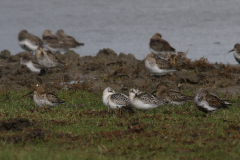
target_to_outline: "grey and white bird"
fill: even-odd
[[[132,105],[137,109],[146,111],[149,110],[153,109],[159,106],[167,104],[167,101],[164,99],[158,99],[152,95],[148,93],[144,92],[139,92],[139,90],[137,89],[132,88],[131,90],[130,88],[129,94],[129,98]]]
[[[120,93],[116,93],[112,88],[108,87],[103,91],[103,95],[102,97],[104,105],[108,108],[108,111],[124,107],[125,106],[130,106],[131,104],[129,100],[128,96],[124,95],[126,94]]]
[[[27,51],[33,52],[33,51],[37,50],[38,46],[43,45],[43,44],[42,40],[38,37],[30,33],[26,30],[23,30],[19,32],[18,37],[19,44],[21,47],[23,49]]]
[[[175,67],[174,69],[173,67],[170,63],[163,59],[159,58],[156,54],[152,53],[149,53],[146,58],[145,61],[145,66],[149,71],[152,75],[156,75],[159,76],[164,75],[168,73],[176,71]]]
[[[197,89],[197,90],[194,97],[194,103],[199,110],[205,113],[213,113],[217,111],[219,109],[228,109],[228,106],[230,106],[233,104],[226,102],[229,100],[223,100],[219,97],[218,96],[211,93],[210,93],[208,89],[200,88],[201,89]]]
[[[239,63],[240,63],[240,44],[238,43],[234,45],[234,49],[232,49],[232,50],[227,53],[229,53],[234,51],[233,55],[234,55],[235,60]]]
[[[150,51],[158,56],[162,58],[166,58],[167,56],[167,54],[175,53],[175,50],[166,40],[162,39],[162,35],[159,33],[155,33],[151,39],[150,38],[149,47]]]

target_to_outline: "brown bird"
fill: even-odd
[[[62,62],[50,51],[45,51],[43,46],[39,46],[38,49],[37,49],[35,54],[38,62],[41,66],[47,69],[48,68],[54,67],[57,66],[65,66],[63,62]]]
[[[145,66],[149,71],[151,74],[156,75],[164,75],[170,72],[173,72],[177,70],[169,63],[165,60],[160,58],[156,55],[153,53],[149,53],[146,58],[145,61]]]
[[[37,50],[37,49],[38,46],[43,45],[43,44],[42,40],[38,37],[30,33],[29,34],[27,30],[23,30],[19,32],[18,37],[19,44],[22,48],[23,49],[27,51],[32,51],[30,52]]]
[[[71,48],[69,44],[64,40],[59,38],[55,35],[49,30],[45,30],[42,36],[43,42],[45,47],[52,52],[57,52],[57,51],[61,52],[65,52],[66,51],[70,48]]]
[[[219,109],[228,109],[228,106],[231,106],[232,104],[225,101],[229,101],[227,100],[223,100],[216,95],[215,95],[211,93],[206,89],[202,88],[199,89],[198,88],[195,94],[194,101],[194,102],[197,108],[201,111],[205,113],[213,113],[217,111]]]
[[[156,93],[156,97],[158,98],[162,98],[167,100],[169,104],[176,105],[181,105],[189,101],[192,101],[193,99],[193,97],[184,95],[184,94],[179,91],[173,90],[174,89],[169,89],[165,86],[160,84],[160,85],[157,86],[156,91],[155,90],[152,94]]]
[[[75,48],[80,46],[84,46],[84,43],[79,43],[79,42],[74,39],[76,38],[73,38],[73,37],[66,34],[64,32],[61,28],[60,30],[58,30],[55,34],[57,37],[64,40],[72,46],[71,48]]]
[[[65,101],[63,101],[60,99],[55,95],[46,91],[46,86],[44,85],[37,85],[35,89],[31,92],[26,95],[23,96],[25,96],[29,95],[33,93],[34,93],[33,99],[37,106],[42,107],[43,107],[47,105],[53,107],[54,107],[61,104],[65,103]]]
[[[239,63],[240,63],[240,44],[238,43],[234,45],[234,49],[228,52],[229,53],[233,51],[234,51],[234,54],[233,52],[235,60]]]
[[[167,54],[170,53],[175,53],[175,49],[172,47],[171,46],[166,40],[162,39],[162,35],[159,33],[155,33],[151,39],[150,40],[149,47],[150,51],[154,53],[160,57],[165,58],[166,58]]]

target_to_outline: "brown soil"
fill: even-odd
[[[2,51],[0,55],[0,87],[5,90],[16,89],[32,89],[36,84],[43,83],[50,87],[50,88],[59,89],[66,87],[73,89],[86,89],[90,92],[102,92],[105,87],[109,86],[117,90],[120,90],[127,94],[128,90],[131,88],[137,88],[152,93],[157,85],[161,83],[172,88],[186,90],[194,93],[196,88],[203,87],[215,88],[221,92],[227,92],[230,94],[234,94],[239,92],[240,76],[240,67],[231,65],[219,64],[217,63],[213,64],[209,63],[207,59],[203,58],[193,61],[185,57],[182,57],[183,53],[181,52],[171,55],[168,60],[178,71],[168,75],[159,77],[151,76],[150,74],[144,65],[144,60],[138,60],[133,55],[121,53],[118,56],[112,49],[103,49],[95,56],[89,56],[79,57],[79,55],[73,51],[69,51],[64,54],[56,53],[59,59],[67,64],[66,68],[52,68],[47,75],[43,72],[39,75],[30,71],[27,67],[19,63],[20,59],[24,54],[24,52],[12,56],[7,50]],[[68,84],[73,80],[78,82],[74,84]]]

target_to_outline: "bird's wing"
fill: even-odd
[[[114,93],[116,94],[112,94],[110,97],[111,101],[117,104],[118,105],[129,105],[130,103],[129,98],[125,95],[121,93]]]
[[[160,69],[174,69],[174,67],[168,62],[167,61],[156,56],[155,57],[156,63]]]
[[[141,93],[136,94],[136,98],[140,99],[143,103],[148,104],[158,104],[163,103],[161,101],[152,95],[148,93],[144,92],[139,92]]]
[[[63,101],[60,99],[55,95],[51,93],[46,93],[46,96],[49,101],[53,103],[65,103],[65,101]]]
[[[204,100],[208,102],[209,106],[211,106],[217,108],[227,108],[229,107],[225,106],[225,102],[222,100],[217,96],[213,94],[207,94],[204,96]]]
[[[59,60],[56,55],[55,55],[50,51],[46,51],[47,56],[53,61],[61,64],[64,65],[64,63]]]
[[[168,42],[162,39],[151,39],[150,41],[150,45],[152,48],[153,49],[160,52],[163,51],[171,51],[175,52],[175,49],[172,47],[171,46]]]
[[[178,91],[170,89],[171,90],[169,90],[166,92],[169,97],[171,97],[171,100],[174,101],[188,101],[193,100],[193,97],[187,96]]]
[[[38,37],[30,33],[27,33],[27,38],[31,40],[32,43],[38,46],[43,45],[43,44],[42,40]]]

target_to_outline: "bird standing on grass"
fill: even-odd
[[[42,107],[43,107],[47,105],[53,107],[54,107],[61,104],[65,103],[65,101],[63,101],[60,99],[55,95],[46,91],[46,86],[44,85],[37,85],[35,89],[31,92],[26,95],[23,96],[25,96],[29,95],[33,93],[34,93],[33,99],[37,106]]]
[[[162,105],[167,104],[167,101],[164,99],[158,99],[152,95],[148,93],[144,92],[139,92],[139,90],[137,89],[132,88],[131,90],[130,88],[129,94],[129,98],[132,105],[137,109],[145,111],[150,110]]]
[[[213,94],[208,91],[207,89],[201,88],[196,91],[194,99],[194,103],[199,110],[205,113],[213,113],[217,111],[219,109],[228,109],[228,106],[231,106],[232,104],[225,101],[229,101],[227,100],[223,100],[216,95]]]
[[[179,91],[171,89],[168,89],[166,86],[162,85],[158,85],[156,89],[157,90],[152,93],[156,93],[156,97],[158,98],[162,98],[167,100],[170,103],[168,104],[176,105],[180,105],[184,104],[189,101],[192,101],[193,99],[193,97],[184,95],[184,94]]]
[[[129,106],[129,108],[131,104],[129,100],[128,96],[124,95],[126,94],[120,93],[116,93],[112,88],[108,87],[103,91],[103,101],[104,105],[108,108],[108,113],[111,109],[112,110],[124,107],[125,106]]]

